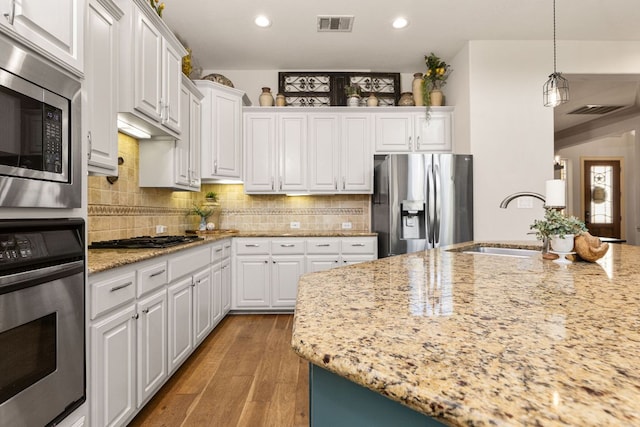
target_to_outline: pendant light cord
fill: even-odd
[[[553,0],[553,40],[554,54],[553,58],[554,64],[554,76],[556,73],[556,0]]]

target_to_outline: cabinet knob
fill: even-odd
[[[147,308],[146,308],[141,311],[145,314],[148,314],[149,313],[149,309]]]
[[[267,264],[268,262],[269,261],[265,260],[264,263]]]
[[[132,315],[132,319],[137,320],[139,318],[139,314],[138,313],[134,313],[136,314]]]
[[[88,145],[88,149],[87,156],[90,161],[92,154],[92,135],[91,131],[88,131],[87,137]]]
[[[409,140],[409,150],[412,150],[412,138],[410,135]]]
[[[416,149],[419,150],[420,148],[420,136],[417,136],[416,143]]]

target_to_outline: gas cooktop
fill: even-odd
[[[203,238],[193,235],[186,236],[157,236],[153,237],[149,236],[142,236],[130,238],[95,242],[91,243],[88,247],[90,249],[136,249],[159,248],[166,248],[189,243],[199,240],[203,240]]]

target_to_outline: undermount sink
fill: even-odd
[[[474,254],[500,256],[524,258],[529,258],[542,253],[538,250],[519,248],[499,247],[478,245],[478,246],[465,247],[452,250],[456,252]]]

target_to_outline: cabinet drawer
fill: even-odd
[[[307,254],[340,254],[340,239],[335,238],[329,239],[307,239]]]
[[[271,253],[275,255],[286,254],[304,254],[305,250],[305,241],[302,239],[279,239],[271,241]]]
[[[168,273],[166,260],[165,262],[158,263],[142,268],[137,271],[138,291],[137,297],[139,297],[147,293],[165,285],[168,283]]]
[[[169,281],[171,282],[178,278],[192,273],[210,264],[211,262],[211,247],[207,247],[203,248],[199,248],[186,251],[182,251],[177,255],[172,256],[169,260]]]
[[[223,241],[223,260],[230,257],[231,255],[231,241],[230,239]]]
[[[212,252],[211,263],[213,264],[221,262],[223,258],[223,254],[224,250],[222,242],[215,244],[212,247]]]
[[[356,238],[347,238],[341,240],[341,252],[344,254],[371,254],[375,253],[375,240],[368,238],[364,239]]]
[[[236,240],[236,250],[237,254],[270,254],[270,246],[269,248],[270,239],[243,239],[241,238]]]
[[[97,282],[91,284],[91,319],[94,319],[114,308],[134,300],[136,295],[136,279],[135,270],[131,272]]]

